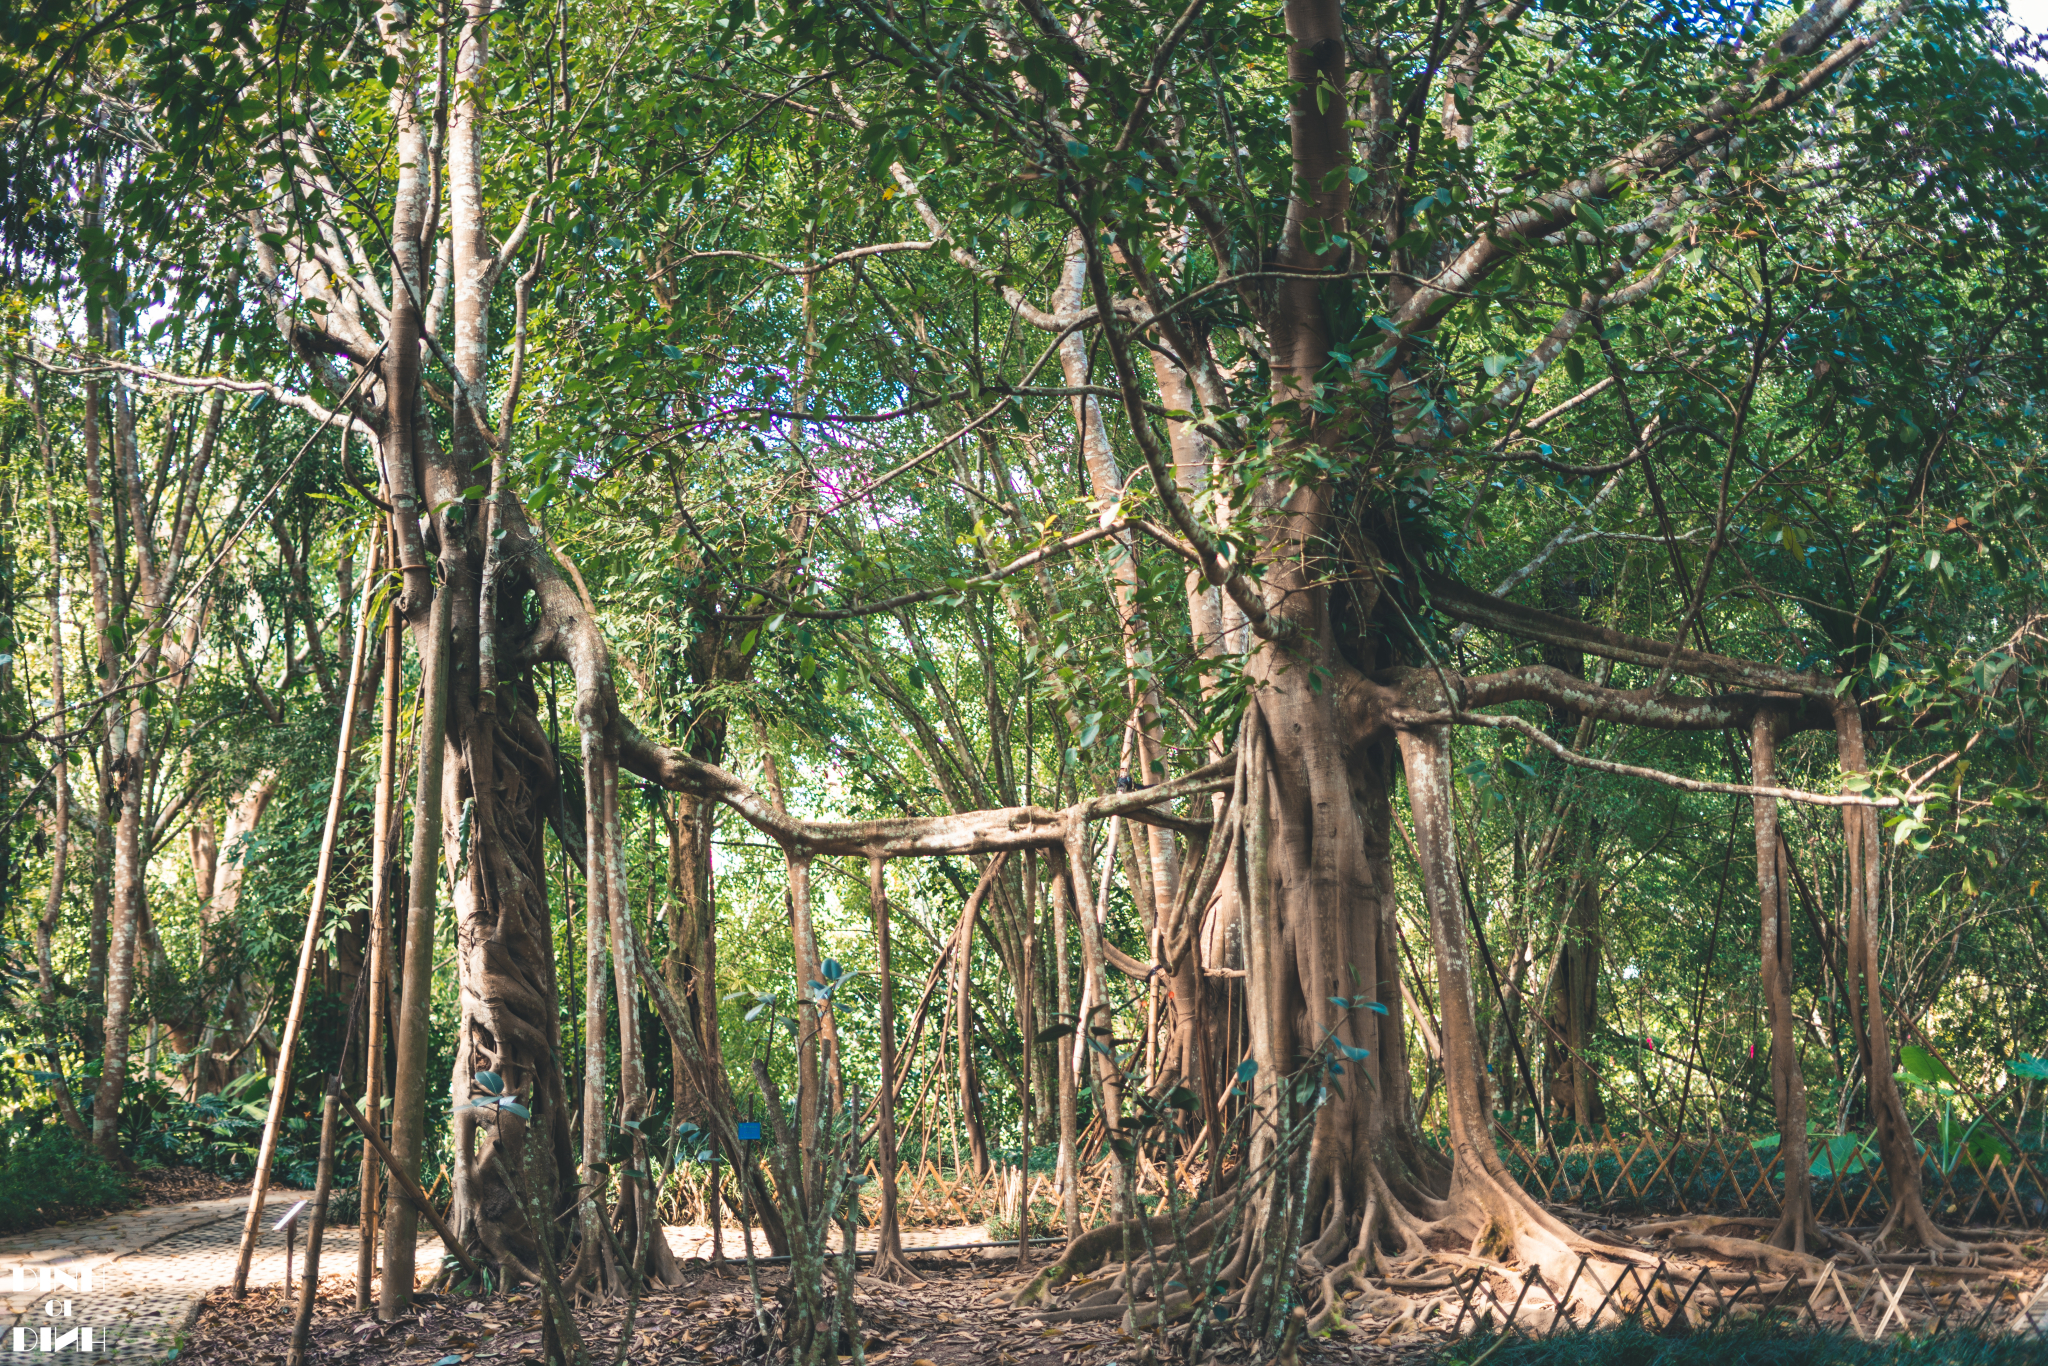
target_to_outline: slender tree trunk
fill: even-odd
[[[1887,1181],[1890,1209],[1875,1241],[1953,1250],[1961,1245],[1933,1224],[1922,1197],[1922,1158],[1895,1079],[1893,1048],[1885,1015],[1877,927],[1882,885],[1879,821],[1873,808],[1851,806],[1842,808],[1846,849],[1847,913],[1847,972],[1851,1010],[1862,1045],[1872,1122]],[[1861,709],[1851,696],[1836,702],[1839,763],[1845,777],[1867,771]]]
[[[1057,1100],[1058,1146],[1056,1178],[1061,1193],[1066,1235],[1072,1240],[1082,1233],[1078,1180],[1077,1125],[1078,1106],[1077,1083],[1071,1046],[1063,1039],[1056,1042],[1050,1052],[1054,1068]],[[1072,905],[1067,880],[1060,871],[1064,858],[1052,868],[1053,935],[1056,971],[1056,1007],[1058,1020],[1063,1024],[1075,1023],[1068,945],[1068,922]]]
[[[1780,1137],[1779,1149],[1784,1180],[1780,1220],[1770,1240],[1773,1245],[1805,1253],[1817,1227],[1812,1203],[1807,1132],[1808,1107],[1792,1012],[1790,893],[1788,873],[1782,860],[1780,818],[1776,798],[1755,797],[1753,803],[1761,917],[1760,960],[1771,1038],[1770,1074]],[[1759,787],[1777,784],[1776,741],[1782,722],[1777,713],[1761,709],[1751,721],[1751,782]]]
[[[1451,822],[1449,744],[1443,726],[1399,731],[1422,876],[1438,964],[1442,1034],[1453,1168],[1450,1193],[1439,1225],[1468,1239],[1471,1253],[1540,1267],[1555,1285],[1567,1285],[1579,1268],[1580,1254],[1595,1249],[1528,1196],[1508,1173],[1495,1146],[1478,1084],[1482,1063],[1474,1005],[1471,963],[1456,875],[1455,838]],[[1579,1281],[1598,1299],[1613,1279],[1595,1263],[1587,1263]]]
[[[128,1073],[130,1017],[136,985],[137,946],[143,921],[147,856],[143,846],[143,801],[150,771],[150,721],[144,690],[134,687],[125,692],[125,734],[115,754],[112,772],[119,807],[113,846],[113,905],[110,926],[101,1077],[95,1094],[93,1129],[95,1144],[108,1160],[126,1168],[130,1162],[119,1146],[119,1116]],[[138,598],[144,620],[144,643],[134,660],[138,673],[152,673],[161,650],[161,583],[149,528],[149,509],[142,486],[130,414],[117,390],[115,446],[135,541]],[[110,675],[107,687],[117,685]]]
[[[614,751],[605,763],[604,818],[608,844],[607,872],[609,885],[611,951],[619,1014],[620,1084],[620,1125],[628,1137],[633,1156],[619,1186],[620,1223],[627,1236],[626,1253],[656,1285],[675,1286],[684,1279],[665,1240],[655,1228],[652,1184],[648,1173],[647,1138],[642,1127],[651,1119],[652,1111],[639,1020],[639,987],[631,970],[630,927],[631,908],[626,881],[625,852],[619,806],[617,757]]]
[[[394,607],[383,635],[383,703],[378,775],[373,814],[372,855],[365,1066],[366,1082],[365,1117],[372,1126],[382,1127],[385,1073],[385,1031],[394,864],[393,853],[398,813],[395,800],[399,700],[402,684],[402,644],[400,619]],[[373,1148],[365,1142],[359,1179],[360,1217],[356,1308],[361,1313],[371,1309],[380,1207],[376,1198],[382,1169]]]
[[[608,1126],[604,1102],[607,1065],[607,929],[609,922],[608,844],[603,823],[602,738],[586,724],[582,736],[583,773],[585,789],[585,924],[584,1081],[581,1102],[581,1197],[578,1203],[581,1243],[576,1272],[569,1278],[576,1283],[594,1275],[609,1262],[601,1221],[605,1216],[598,1202]],[[605,1278],[616,1285],[616,1276]]]
[[[1572,870],[1564,880],[1565,917],[1548,1001],[1544,1066],[1552,1105],[1576,1125],[1595,1130],[1604,1120],[1604,1110],[1588,1048],[1598,1020],[1598,972],[1601,955],[1600,930],[1600,885],[1597,871],[1589,866]]]
[[[392,1095],[391,1156],[418,1179],[426,1120],[425,1109],[441,833],[442,794],[449,691],[448,672],[452,595],[445,587],[434,595],[429,609],[420,685],[424,701],[416,734],[417,761],[402,983],[395,1034],[396,1066]],[[393,1181],[388,1186],[383,1225],[384,1274],[379,1291],[379,1317],[388,1322],[407,1310],[413,1291],[418,1213]]]
[[[257,1239],[279,1133],[292,1088],[294,1068],[313,967],[324,925],[334,860],[355,745],[355,731],[367,652],[368,589],[371,581],[366,576],[362,626],[353,642],[334,765],[310,904],[287,1017],[280,1041],[278,1059],[232,1289],[237,1298],[245,1293],[248,1271]],[[375,538],[368,548],[373,565]]]
[[[57,1109],[64,1122],[82,1142],[92,1142],[93,1132],[78,1109],[63,1070],[53,1017],[58,999],[52,954],[52,941],[60,921],[70,841],[70,785],[67,747],[61,742],[54,746],[53,775],[53,817],[49,887],[35,933],[43,1052]],[[62,718],[66,712],[65,645],[63,631],[63,556],[57,513],[57,470],[41,398],[40,374],[31,375],[31,403],[46,483],[46,524],[49,561],[47,599],[50,622],[51,713]]]
[[[880,990],[879,1039],[880,1091],[877,1100],[880,1119],[878,1150],[878,1178],[881,1188],[881,1222],[873,1263],[874,1274],[888,1281],[909,1282],[916,1280],[903,1258],[898,1210],[898,1163],[896,1113],[896,1080],[895,999],[891,956],[890,919],[883,857],[870,858],[870,908],[876,934]]]
[[[980,909],[1007,861],[1007,856],[1000,853],[991,859],[964,910],[957,944],[954,1021],[957,1053],[957,1082],[962,1118],[967,1128],[973,1169],[977,1177],[986,1177],[991,1165],[987,1141],[981,1117],[971,1041],[973,1036],[970,990],[972,979],[973,938]]]

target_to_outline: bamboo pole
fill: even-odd
[[[309,1228],[306,1261],[285,1366],[304,1366],[311,1319],[317,1294],[321,1248],[332,1185],[336,1140],[338,1093],[343,1083],[339,1075],[332,1078],[323,1102],[321,1141],[312,1216]]]
[[[288,1091],[310,980],[313,956],[323,924],[341,810],[350,765],[361,673],[365,657],[369,599],[375,575],[366,574],[352,653],[349,678],[315,881],[286,1024],[280,1043],[275,1075],[232,1285],[232,1296],[238,1300],[246,1295],[249,1270],[270,1180],[270,1172]],[[374,556],[376,531],[374,527],[364,552],[366,562]]]

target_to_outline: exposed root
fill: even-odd
[[[1031,1315],[1032,1321],[1047,1323],[1067,1323],[1107,1321],[1123,1317],[1124,1307],[1119,1301],[1114,1303],[1090,1305],[1062,1310],[1037,1310]]]
[[[1319,1304],[1306,1325],[1309,1336],[1320,1336],[1348,1308],[1396,1319],[1396,1334],[1414,1325],[1420,1308],[1414,1301],[1371,1285],[1366,1275],[1375,1257],[1375,1241],[1381,1222],[1382,1199],[1377,1192],[1368,1201],[1357,1238],[1344,1262],[1322,1274]],[[1360,1292],[1347,1302],[1340,1284],[1348,1279]],[[1317,1269],[1317,1248],[1302,1258],[1312,1273]],[[1319,1247],[1330,1241],[1327,1232]],[[1334,1225],[1341,1232],[1342,1223]]]
[[[1675,1233],[1710,1234],[1721,1228],[1744,1227],[1762,1229],[1774,1229],[1778,1224],[1778,1219],[1740,1216],[1694,1215],[1680,1218],[1664,1219],[1629,1226],[1624,1230],[1630,1237],[1645,1238]]]
[[[1822,1259],[1749,1239],[1718,1237],[1705,1234],[1688,1233],[1672,1236],[1670,1246],[1675,1250],[1704,1251],[1729,1260],[1755,1262],[1772,1270],[1799,1276],[1819,1275],[1829,1264]]]
[[[1207,1247],[1221,1221],[1215,1210],[1225,1197],[1221,1196],[1177,1215],[1170,1212],[1155,1215],[1146,1221],[1118,1221],[1099,1226],[1072,1240],[1059,1258],[1039,1272],[1011,1301],[1012,1307],[1025,1308],[1042,1303],[1051,1290],[1100,1267],[1122,1250],[1127,1230],[1136,1244],[1151,1242],[1163,1257],[1167,1249],[1160,1242],[1173,1236],[1176,1222],[1186,1229],[1192,1226],[1185,1240],[1185,1252],[1191,1256]]]
[[[884,1243],[873,1255],[869,1272],[864,1276],[885,1284],[892,1290],[906,1288],[914,1289],[923,1287],[925,1283],[910,1267],[897,1248],[891,1247]]]
[[[2027,1254],[2022,1248],[1987,1231],[1945,1227],[1942,1231],[1962,1247],[1967,1254],[1982,1255],[1988,1253],[2025,1261]]]

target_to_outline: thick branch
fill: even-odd
[[[791,816],[763,798],[735,774],[648,738],[621,716],[621,762],[628,770],[665,788],[718,800],[787,849],[811,854],[895,857],[944,855],[1048,847],[1061,844],[1069,819],[1093,820],[1136,811],[1181,798],[1228,788],[1234,773],[1234,757],[1227,757],[1181,777],[1146,789],[1094,797],[1061,811],[1024,806],[928,817],[857,821],[810,821]]]
[[[1775,666],[1691,649],[1672,650],[1669,642],[1633,636],[1616,630],[1509,602],[1439,575],[1424,574],[1424,583],[1433,606],[1454,619],[1514,636],[1573,649],[1604,658],[1658,670],[1668,665],[1676,672],[1731,686],[1764,692],[1789,692],[1805,697],[1832,699],[1834,682],[1814,672],[1801,673]]]

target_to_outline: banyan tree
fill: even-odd
[[[673,1279],[642,1159],[612,1172],[606,1124],[637,1131],[656,1111],[639,1001],[654,1002],[674,1056],[674,1106],[738,1164],[738,1103],[718,1034],[711,825],[744,826],[785,857],[802,1127],[844,1100],[811,883],[822,859],[866,882],[882,957],[880,1161],[896,1160],[889,863],[933,859],[972,869],[957,945],[985,936],[1013,984],[1022,1076],[1059,1125],[1070,1248],[1027,1295],[1169,1233],[1126,1192],[1107,1224],[1083,1228],[1073,1175],[1081,1098],[1112,1141],[1173,1096],[1217,1181],[1255,1184],[1242,1218],[1189,1211],[1251,1322],[1279,1322],[1296,1269],[1321,1277],[1320,1320],[1351,1277],[1434,1250],[1532,1267],[1596,1302],[1638,1253],[1585,1238],[1522,1189],[1495,1145],[1498,1099],[1538,1091],[1520,1042],[1488,1039],[1477,1002],[1506,992],[1475,935],[1451,753],[1458,732],[1490,732],[1551,772],[1750,798],[1772,1099],[1790,1180],[1773,1244],[1800,1254],[1826,1242],[1805,1183],[1808,1116],[1786,965],[1795,911],[1785,804],[1840,817],[1847,991],[1891,1208],[1878,1243],[1955,1251],[1926,1210],[1880,973],[1882,823],[1927,808],[1931,779],[1873,753],[1930,718],[1887,703],[1872,662],[1899,569],[1886,547],[1832,581],[1807,554],[1771,592],[1811,613],[1823,648],[1726,647],[1718,606],[1752,587],[1762,491],[1825,477],[1896,512],[1945,482],[1961,432],[2011,396],[1916,359],[1934,411],[1881,490],[1851,467],[1873,440],[1859,409],[1905,383],[1881,347],[1848,339],[1863,256],[1938,293],[1982,272],[1951,331],[1985,378],[2030,326],[2016,226],[1948,231],[1941,196],[2015,194],[2032,163],[1936,156],[1914,141],[1916,118],[1999,124],[2004,75],[1975,14],[1847,0],[1682,13],[1654,6],[1230,3],[697,6],[631,17],[634,51],[594,42],[596,10],[463,3],[250,8],[204,32],[169,26],[114,71],[125,141],[93,164],[109,205],[138,203],[150,168],[179,167],[182,199],[131,234],[192,262],[183,303],[245,337],[238,367],[177,368],[107,346],[37,352],[42,372],[183,392],[262,394],[321,423],[376,513],[377,596],[358,665],[371,680],[410,649],[421,676],[416,772],[382,777],[397,989],[392,1159],[418,1164],[430,1095],[447,1089],[455,1151],[451,1229],[494,1280],[619,1288],[634,1257]],[[797,815],[771,762],[758,783],[726,767],[727,697],[775,640],[832,629],[894,707],[868,623],[917,650],[916,611],[950,611],[1029,652],[1034,724],[1070,748],[1053,795],[990,760],[953,711],[912,738],[942,753],[926,810],[862,822]],[[542,523],[553,501],[633,464],[673,481],[678,506],[650,512],[647,554],[688,560],[691,701],[659,723],[620,700],[634,647],[607,641],[601,605]],[[1602,836],[1596,815],[1559,816],[1550,871],[1530,874],[1575,927],[1535,990],[1556,1109],[1592,1124]],[[1608,586],[1553,575],[1614,499],[1640,502],[1635,543],[1666,582],[1653,635],[1609,624]],[[745,539],[703,534],[681,490],[714,447],[774,470],[781,522]],[[1500,582],[1468,582],[1496,492],[1532,479],[1558,488],[1573,514]],[[639,784],[657,791],[671,844],[667,959],[652,959],[628,889],[625,815]],[[453,1077],[427,1075],[427,1018],[438,916],[454,918],[461,1017]],[[582,873],[584,1001],[566,1004],[549,906],[552,850]],[[1588,745],[1602,734],[1713,734],[1725,778],[1691,777]],[[385,1314],[409,1295],[417,1209],[394,1185],[382,1214]],[[1432,1010],[1403,993],[1402,868],[1426,911]],[[923,577],[889,568],[915,515],[951,503],[954,532]],[[1410,1071],[1418,1030],[1441,1067],[1447,1142],[1422,1131]],[[1839,783],[1783,781],[1779,747],[1808,731],[1831,737]],[[745,1205],[786,1250],[792,1191],[749,1169]],[[1118,872],[1147,929],[1142,953],[1106,937],[1101,907]],[[956,968],[961,1106],[978,1126],[966,967]],[[542,700],[557,675],[573,693],[574,734],[551,735]],[[1064,634],[1082,596],[1104,603],[1092,654]],[[1146,1000],[1143,1049],[1127,1048],[1117,997]],[[566,1070],[562,1021],[581,1013],[585,1059]],[[1474,667],[1474,633],[1523,663]],[[413,789],[409,829],[390,823],[393,784]],[[771,181],[779,210],[732,207]]]

